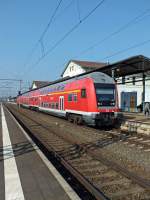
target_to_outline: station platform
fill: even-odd
[[[122,113],[123,117],[123,120],[121,121],[123,121],[121,126],[121,130],[126,131],[135,132],[140,134],[144,134],[150,136],[150,117],[146,117],[143,113],[137,113],[124,112]]]
[[[20,126],[18,123],[5,107],[1,103],[0,110],[0,165],[0,200],[70,200],[68,199],[76,200],[80,199],[74,191],[68,184],[44,155],[32,140]]]

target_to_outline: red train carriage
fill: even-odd
[[[22,105],[28,107],[51,113],[60,116],[66,117],[69,121],[73,121],[76,123],[82,123],[83,121],[89,125],[112,124],[117,117],[117,114],[119,110],[118,107],[117,91],[115,83],[113,79],[107,75],[103,73],[99,72],[95,72],[88,74],[69,79],[65,81],[54,83],[42,88],[27,92],[23,94],[17,98],[17,103]]]

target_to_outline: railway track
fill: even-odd
[[[146,152],[150,152],[150,137],[145,136],[141,135],[139,135],[135,134],[137,135],[130,137],[125,140],[124,139],[124,143],[129,145],[131,147],[136,147]]]
[[[108,145],[109,144],[120,141],[121,142],[129,146],[130,147],[137,148],[142,150],[146,152],[150,152],[150,136],[142,135],[144,134],[139,134],[132,132],[124,132],[119,129],[117,130],[113,129],[115,130],[108,130],[110,131],[104,130],[103,131],[101,130],[97,131],[97,135],[96,133],[95,136],[91,136],[93,137],[92,139],[97,141],[97,146],[101,147],[101,148]],[[85,126],[83,129],[88,130]],[[99,135],[99,133],[103,135],[104,136]],[[90,138],[90,135],[89,136]]]
[[[121,199],[150,199],[150,181],[138,176],[135,174],[120,166],[116,163],[106,159],[97,150],[102,147],[109,142],[112,142],[112,137],[115,142],[126,137],[127,139],[127,134],[123,135],[110,132],[105,133],[105,135],[101,136],[104,140],[100,140],[96,134],[92,141],[76,141],[71,137],[66,137],[65,135],[53,130],[47,122],[43,123],[43,119],[42,119],[35,113],[31,113],[29,117],[29,111],[27,110],[25,111],[19,110],[14,106],[8,106],[9,109],[17,119],[19,119],[29,130],[49,151],[53,152],[56,156],[73,175],[82,182],[83,185],[94,195],[96,199],[112,199],[116,200]]]

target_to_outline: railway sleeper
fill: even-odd
[[[119,179],[115,180],[117,179],[109,181],[102,183],[100,181],[100,183],[102,187],[109,186],[110,187],[112,185],[118,185],[122,184],[123,185],[130,184],[131,182],[132,181],[126,178],[121,178],[123,179]]]
[[[121,198],[128,199],[129,195],[131,199],[142,199],[140,198],[136,198],[142,196],[143,196],[144,189],[138,186],[139,185],[135,186],[134,184],[134,187],[130,187],[129,189],[124,189],[120,190],[117,192],[112,191],[111,193],[111,190],[109,194],[108,192],[109,197],[113,198],[111,199]]]
[[[106,179],[107,176],[106,175],[105,173],[105,177],[101,176],[99,177],[98,175],[98,178],[102,179],[100,178],[104,179],[102,178]],[[138,186],[137,189],[140,194],[141,193],[144,191],[143,189],[143,191],[139,190],[138,190]],[[129,192],[131,188],[129,189],[127,194],[129,193],[131,192]],[[57,154],[55,155],[59,157]],[[90,179],[91,175],[90,175],[89,179]],[[120,194],[122,195],[121,191]],[[117,193],[119,193],[118,191]],[[61,158],[60,159],[61,161]],[[88,173],[89,175],[89,172]],[[112,174],[111,175],[112,177]],[[87,174],[87,176],[88,176],[88,175]],[[92,176],[92,177],[93,177],[94,176]],[[109,177],[109,176],[108,175],[108,177]],[[94,182],[95,182],[95,181],[94,180]],[[110,193],[111,193],[111,192],[110,191]],[[116,193],[116,195],[117,195],[117,194]]]

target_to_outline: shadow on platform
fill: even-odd
[[[18,143],[11,145],[13,146],[7,145],[9,146],[0,147],[0,161],[1,161],[12,158],[12,157],[16,157],[21,155],[35,151],[35,150],[30,142],[20,142],[22,143]],[[37,149],[39,148],[37,147],[36,147]]]

